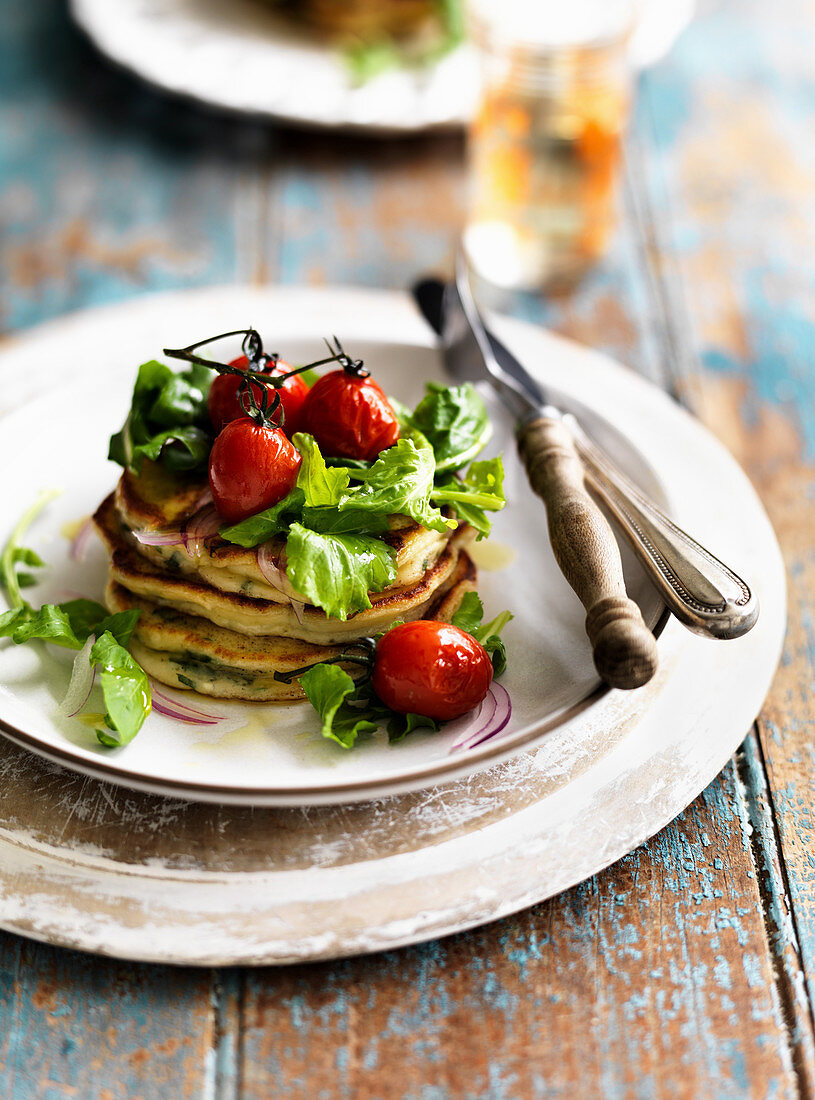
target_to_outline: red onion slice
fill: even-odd
[[[90,695],[95,679],[96,671],[89,663],[90,652],[95,640],[91,634],[74,659],[68,690],[59,706],[61,711],[68,717],[73,717],[83,709]]]
[[[221,719],[209,719],[197,718],[177,710],[158,701],[154,698],[152,704],[152,710],[160,714],[191,725],[201,725],[205,726],[217,724]]]
[[[510,720],[512,709],[509,694],[501,684],[493,682],[482,707],[487,704],[487,700],[492,699],[492,705],[487,705],[487,709],[483,712],[479,709],[470,725],[470,730],[462,732],[451,747],[450,752],[473,748],[496,736],[504,729]]]
[[[199,558],[203,550],[206,539],[217,533],[222,521],[214,507],[211,503],[194,513],[181,529],[181,537],[184,546],[190,557]]]
[[[151,692],[154,708],[160,713],[166,713],[173,711],[169,716],[196,723],[205,724],[215,724],[223,720],[225,716],[218,716],[191,706],[173,698],[162,691],[151,681]]]
[[[86,556],[90,539],[94,530],[92,518],[88,517],[82,525],[72,543],[70,553],[72,560],[79,562],[83,562]]]
[[[173,529],[166,529],[152,532],[146,531],[142,532],[136,531],[133,532],[135,538],[142,545],[159,547],[164,546],[179,546],[184,545],[184,541],[181,529],[175,528]]]
[[[256,557],[258,567],[262,575],[269,585],[279,591],[285,593],[285,585],[286,576],[285,571],[278,565],[279,553],[279,547],[276,548],[273,540],[269,540],[257,546]]]
[[[304,603],[291,599],[291,606],[295,616],[300,626],[305,625],[305,609],[306,605]]]

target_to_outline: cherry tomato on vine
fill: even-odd
[[[248,411],[241,403],[239,391],[242,381],[238,376],[230,374],[218,374],[212,383],[208,398],[208,410],[215,431],[220,432],[229,422],[246,416]],[[295,375],[276,390],[280,396],[284,414],[283,430],[290,437],[296,432],[301,430],[301,410],[309,389],[302,376]],[[274,367],[267,372],[272,376],[286,373],[292,369],[290,365],[282,360],[278,360]],[[244,370],[250,365],[247,357],[243,355],[231,361],[230,365]],[[260,399],[261,383],[250,383],[256,401]],[[274,392],[273,387],[267,387],[270,401]]]
[[[310,389],[303,405],[303,430],[313,435],[324,455],[372,460],[384,449],[394,444],[399,439],[399,425],[397,416],[381,388],[370,377],[359,377],[342,369],[324,374]]]
[[[377,643],[372,682],[375,692],[388,707],[399,713],[414,713],[444,721],[458,717],[477,706],[487,695],[493,677],[493,665],[485,649],[471,636],[452,624],[426,620],[417,620],[391,628]]]
[[[227,523],[236,523],[278,502],[294,488],[302,458],[280,428],[258,424],[248,416],[229,422],[216,438],[209,456],[209,482],[216,509]]]

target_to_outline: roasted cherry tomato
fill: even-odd
[[[487,694],[493,675],[493,666],[485,649],[473,637],[451,624],[426,620],[417,620],[393,627],[378,641],[371,683],[376,693],[387,706],[398,713],[414,713],[444,721],[458,717],[481,703]]]
[[[302,459],[298,451],[279,428],[257,424],[248,416],[228,423],[215,440],[209,458],[209,481],[214,502],[218,513],[229,523],[236,523],[278,502],[294,488]]]
[[[399,437],[399,425],[397,415],[379,386],[370,378],[357,376],[344,370],[337,370],[325,374],[312,386],[303,405],[303,430],[313,435],[324,455],[373,460],[381,451],[395,443]]]
[[[216,433],[221,431],[229,422],[246,416],[248,411],[241,403],[241,396],[246,404],[246,393],[238,393],[243,380],[233,374],[218,374],[211,386],[208,399],[209,415]],[[301,428],[301,410],[309,389],[302,377],[296,374],[276,390],[280,396],[284,415],[283,431],[290,437]],[[286,374],[292,367],[282,360],[278,360],[275,366],[267,372],[271,375]],[[250,363],[245,355],[231,361],[230,365],[245,370]],[[251,387],[255,397],[259,402],[261,387],[260,383],[252,383]],[[272,387],[267,387],[270,392],[270,401],[274,391]]]

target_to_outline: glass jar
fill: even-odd
[[[469,133],[470,188],[468,217],[463,240],[469,262],[479,276],[499,287],[529,289],[578,279],[603,253],[616,222],[616,190],[623,135],[630,111],[632,81],[627,45],[634,22],[633,0],[470,0],[471,34],[480,54],[482,86],[479,105]]]

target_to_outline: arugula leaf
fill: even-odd
[[[353,701],[358,698],[358,688],[349,674],[336,665],[318,664],[301,676],[300,683],[309,700],[321,718],[323,737],[334,740],[344,748],[351,750],[360,734],[374,732],[380,723],[377,717],[372,717],[370,709],[364,706],[354,706]]]
[[[0,557],[0,586],[5,589],[11,608],[24,608],[28,606],[21,593],[21,588],[35,583],[30,574],[21,573],[17,570],[20,564],[36,568],[42,567],[44,563],[34,551],[20,546],[20,541],[22,537],[48,503],[59,494],[56,490],[41,492],[31,506],[23,515],[13,529]]]
[[[322,663],[314,666],[301,676],[300,683],[308,698],[321,718],[323,736],[334,740],[344,748],[351,750],[360,734],[373,732],[385,722],[390,743],[401,741],[407,734],[420,727],[426,727],[437,731],[441,726],[437,720],[416,714],[399,714],[392,711],[377,697],[369,681],[356,684],[349,674],[334,664]]]
[[[437,732],[441,727],[440,722],[436,719],[413,713],[404,714],[392,713],[392,717],[388,721],[387,728],[389,743],[395,743],[403,740],[406,735],[418,728],[426,727]]]
[[[441,512],[429,503],[435,469],[434,449],[417,432],[414,438],[401,437],[395,445],[382,452],[368,471],[359,471],[360,487],[352,490],[343,499],[340,508],[362,509],[383,514],[400,513],[408,516],[427,528],[443,532],[455,525],[454,521],[445,519]]]
[[[83,642],[76,637],[67,614],[58,605],[46,604],[36,612],[29,612],[25,618],[15,624],[13,630],[9,632],[14,643],[21,644],[33,640],[45,640],[62,647],[77,650],[82,648]]]
[[[409,417],[409,424],[423,434],[430,444],[435,454],[437,473],[460,468],[481,451],[490,438],[492,430],[485,404],[471,383],[467,382],[459,386],[447,387],[432,382],[427,384],[426,394]]]
[[[124,648],[128,645],[140,613],[140,609],[130,609],[109,615],[96,624],[92,632],[98,635],[105,633],[111,634],[117,643]]]
[[[267,509],[236,524],[222,526],[219,530],[220,536],[229,542],[248,548],[252,548],[287,530],[292,522],[302,517],[305,496],[301,488],[296,487],[289,494],[276,504]]]
[[[468,591],[464,596],[458,610],[452,617],[452,623],[479,641],[491,657],[495,676],[502,674],[506,667],[506,651],[504,643],[500,638],[500,633],[513,616],[509,611],[504,611],[486,624],[482,624],[484,610],[483,605],[477,593]]]
[[[341,467],[328,467],[313,436],[305,433],[295,433],[292,440],[302,459],[296,484],[303,492],[306,505],[310,507],[335,506],[339,504],[349,484],[349,471]]]
[[[309,530],[299,523],[293,523],[290,528],[286,547],[287,575],[292,584],[310,603],[323,608],[327,614],[345,620],[348,615],[371,607],[368,590],[381,591],[395,580],[396,570],[393,551],[381,540],[364,535],[322,534]]]
[[[387,516],[348,506],[340,510],[336,507],[310,508],[306,507],[303,511],[302,522],[304,526],[316,532],[338,534],[365,534],[372,535],[386,533],[390,528]]]
[[[19,608],[0,616],[0,637],[10,637],[15,644],[22,644],[34,640],[47,641],[65,648],[80,649],[91,634],[108,630],[122,646],[128,643],[140,612],[136,609],[111,614],[101,605],[91,600],[77,599],[60,604],[45,604],[37,611],[30,608]]]
[[[129,743],[139,731],[151,709],[151,694],[147,676],[130,654],[120,645],[109,631],[104,631],[91,648],[89,660],[92,667],[98,666],[106,710],[105,721],[108,729],[96,731],[100,743],[108,747],[116,747]]]
[[[205,465],[212,444],[211,429],[207,407],[207,396],[213,373],[206,367],[196,364],[178,373],[159,361],[151,360],[141,365],[135,382],[130,410],[122,429],[111,437],[108,457],[138,475],[143,459],[160,460],[171,470],[178,472],[196,469]]]
[[[503,488],[504,470],[500,456],[492,459],[472,462],[464,476],[451,477],[436,485],[431,492],[431,499],[438,504],[448,504],[452,506],[458,518],[471,524],[478,532],[479,540],[491,531],[491,523],[484,512],[502,510],[506,502]]]

